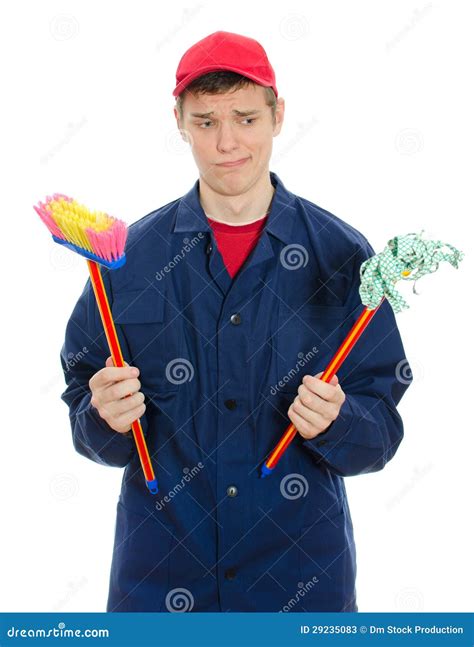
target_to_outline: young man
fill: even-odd
[[[269,170],[273,136],[279,135],[284,119],[284,100],[278,96],[274,72],[260,43],[230,32],[216,32],[192,46],[182,57],[177,72],[175,118],[185,140],[189,142],[200,176],[187,194],[142,218],[130,227],[124,267],[103,274],[128,368],[113,368],[89,281],[68,323],[61,359],[68,387],[62,397],[69,406],[74,445],[79,453],[104,465],[126,467],[117,512],[115,541],[107,611],[358,611],[355,586],[356,564],[352,522],[343,477],[380,470],[394,456],[404,432],[397,406],[410,380],[397,381],[401,363],[408,367],[392,308],[385,302],[331,384],[317,379],[363,307],[358,293],[360,264],[375,252],[362,234],[329,212],[287,190],[278,176]],[[147,491],[130,427],[140,415],[161,491],[154,498]],[[259,468],[291,420],[299,431],[270,478],[259,479]],[[66,359],[85,347],[81,360],[70,367]]]

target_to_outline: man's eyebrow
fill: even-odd
[[[235,109],[232,111],[235,115],[243,117],[249,116],[254,114],[258,114],[262,111],[258,109],[253,109],[245,111],[240,111]],[[202,118],[207,118],[213,115],[215,111],[209,111],[211,112],[203,113],[191,113],[192,118],[193,117]]]

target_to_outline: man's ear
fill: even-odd
[[[285,105],[285,100],[280,96],[277,100],[275,115],[275,124],[273,128],[273,137],[277,136],[280,132],[283,124],[284,119]]]
[[[179,131],[181,135],[182,140],[187,143],[190,143],[188,130],[187,132],[186,130],[180,128]]]
[[[180,116],[178,111],[176,107],[173,108],[173,109],[178,129],[180,130],[181,128],[180,120]]]
[[[187,132],[183,127],[183,125],[180,119],[180,116],[178,111],[176,107],[173,108],[174,111],[174,115],[176,119],[177,127],[181,135],[182,140],[187,143],[189,143],[189,141],[187,137]]]

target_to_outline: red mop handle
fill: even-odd
[[[112,317],[111,312],[99,266],[95,261],[87,260],[92,284],[101,318],[114,364],[117,367],[124,367],[125,365],[120,345]],[[140,421],[138,418],[132,424],[132,430],[140,460],[147,484],[148,488],[152,494],[156,494],[158,490],[157,482],[155,476]]]
[[[377,308],[370,310],[365,307],[330,362],[320,379],[325,382],[329,382],[341,366],[373,317],[384,301],[385,297],[383,297]],[[267,476],[276,466],[298,431],[292,422],[287,428],[276,446],[262,467],[262,476]]]

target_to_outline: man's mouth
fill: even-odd
[[[228,162],[217,164],[219,166],[229,168],[243,165],[249,158],[240,158],[242,159],[231,162]]]

